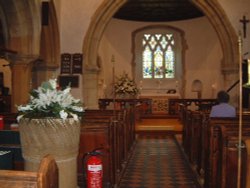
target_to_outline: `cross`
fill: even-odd
[[[244,18],[239,21],[243,24],[243,33],[245,39],[246,37],[246,33],[247,27],[246,27],[249,22],[249,20],[247,20],[245,15],[242,17]]]

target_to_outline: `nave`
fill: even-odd
[[[185,188],[198,188],[200,187],[188,163],[180,145],[178,141],[178,136],[165,132],[160,134],[149,132],[148,134],[143,133],[139,133],[135,145],[134,150],[127,165],[127,167],[122,177],[119,187],[122,188],[178,188],[176,187]]]
[[[150,115],[137,117],[135,112],[124,113],[130,109],[116,111],[117,120],[113,120],[114,110],[86,110],[81,129],[80,142],[80,147],[78,159],[78,183],[79,187],[84,188],[85,181],[82,160],[85,153],[101,146],[103,147],[103,188],[144,187],[199,187],[198,181],[203,188],[236,188],[237,180],[236,182],[237,166],[237,149],[236,147],[238,131],[238,117],[234,118],[220,118],[210,119],[207,112],[189,110],[183,107],[180,110],[180,116],[166,115],[160,117],[155,115]],[[17,130],[9,130],[8,126],[4,126],[4,130],[0,131],[1,148],[10,150],[10,144],[17,149],[13,150],[14,156],[14,170],[20,169],[20,163],[23,168],[23,160],[20,154],[21,149],[20,142],[13,143],[15,137],[20,136]],[[243,118],[243,141],[247,147],[242,150],[242,163],[245,167],[248,163],[248,151],[250,147],[249,134],[249,113],[245,112]],[[244,188],[249,178],[247,169],[242,168],[242,184]],[[6,121],[5,125],[8,125],[6,116]],[[13,176],[11,181],[13,184]]]

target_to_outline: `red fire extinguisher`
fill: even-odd
[[[101,153],[99,149],[96,149],[91,152],[85,154],[84,161],[86,161],[86,172],[87,188],[102,188],[103,178],[103,166],[101,158]]]

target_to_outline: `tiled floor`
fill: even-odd
[[[123,177],[118,187],[121,188],[199,188],[199,187],[193,175],[191,170],[188,165],[180,148],[177,141],[173,135],[159,135],[155,134],[154,136],[148,136],[144,135],[138,137],[135,149],[128,164],[127,168],[124,173]]]

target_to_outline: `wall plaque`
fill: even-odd
[[[74,55],[73,53],[72,62],[73,60],[72,65],[72,73],[75,74],[73,73],[78,74],[82,74],[82,56],[83,58],[82,54],[78,53],[75,53]]]
[[[61,74],[71,74],[71,54],[67,53],[63,53],[65,54],[61,54]]]

